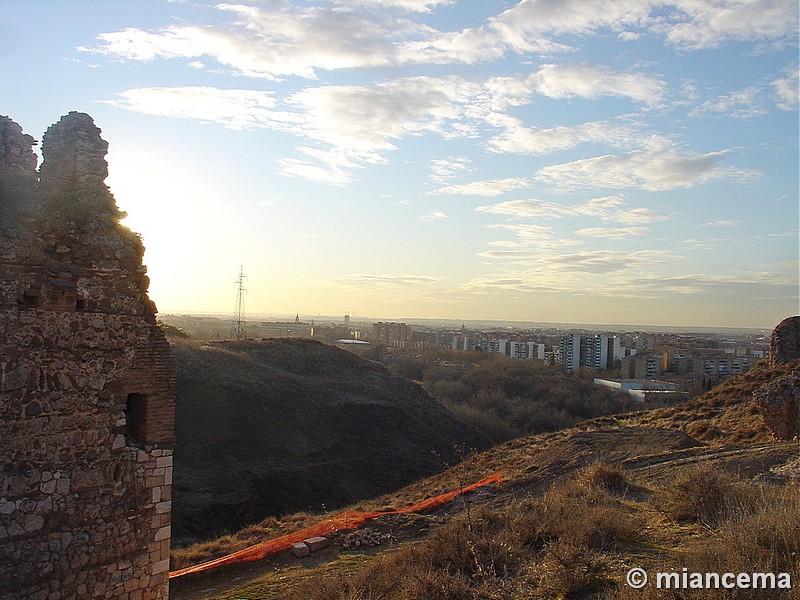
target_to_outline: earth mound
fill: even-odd
[[[269,339],[204,343],[182,341],[172,344],[177,366],[177,405],[173,525],[173,537],[179,543],[208,538],[265,518],[298,511],[319,511],[338,507],[396,489],[459,462],[459,448],[485,449],[490,443],[478,433],[459,423],[417,384],[389,374],[384,367],[334,347],[303,339]]]

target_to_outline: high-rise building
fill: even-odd
[[[559,362],[565,369],[572,372],[576,372],[579,368],[581,364],[581,336],[578,334],[573,334],[564,336],[559,339]]]
[[[617,361],[621,360],[624,356],[619,337],[603,334],[598,335],[582,337],[582,354],[581,365],[592,369],[601,370],[611,369],[615,368]]]

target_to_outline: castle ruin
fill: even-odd
[[[122,215],[104,181],[107,175],[106,144],[89,115],[71,112],[46,131],[42,144],[43,164],[37,173],[33,139],[8,117],[0,118],[0,600],[63,600],[71,598],[167,599],[168,593],[173,436],[174,432],[175,369],[165,337],[155,323],[155,307],[146,294],[149,281],[142,263],[143,247],[138,236],[118,223]]]

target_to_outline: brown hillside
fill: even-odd
[[[800,359],[792,362],[772,365],[765,360],[749,371],[730,378],[708,392],[696,398],[672,407],[590,420],[579,425],[584,429],[598,427],[623,426],[654,427],[678,429],[704,443],[717,444],[736,442],[768,442],[774,439],[772,433],[766,425],[753,398],[753,394],[768,383],[790,375],[800,369]]]
[[[418,385],[389,374],[385,368],[344,351],[309,340],[272,339],[260,341],[197,343],[181,341],[172,345],[177,367],[177,404],[173,528],[176,539],[206,539],[264,518],[303,510],[322,511],[381,494],[437,472],[459,461],[455,446],[486,448],[489,441],[456,421]]]
[[[767,362],[680,406],[587,421],[569,430],[517,439],[475,455],[445,472],[354,507],[357,511],[407,506],[422,499],[473,482],[494,471],[502,471],[508,480],[499,487],[480,491],[424,515],[379,520],[370,525],[368,536],[384,540],[379,547],[353,548],[354,534],[333,535],[333,546],[301,561],[286,555],[172,582],[174,599],[286,598],[395,600],[427,597],[476,599],[682,597],[677,594],[652,596],[650,589],[635,593],[624,585],[625,571],[632,566],[679,571],[682,565],[699,570],[761,569],[787,571],[800,578],[795,557],[800,550],[800,463],[797,441],[775,442],[752,402],[754,390],[799,368],[798,362],[770,367]],[[291,522],[269,521],[210,546],[174,556],[176,565],[203,560],[323,518],[298,516]],[[782,592],[765,597],[796,598]]]

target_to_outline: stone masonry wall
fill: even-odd
[[[11,148],[0,157],[0,208],[0,536],[0,600],[63,600],[71,598],[167,599],[168,591],[175,369],[166,340],[155,322],[155,307],[147,296],[148,279],[141,261],[143,250],[139,237],[120,225],[115,203],[104,184],[106,144],[88,114],[71,113],[49,129],[43,140],[44,165],[40,184],[26,152],[34,141],[9,119],[0,116],[0,148]]]

